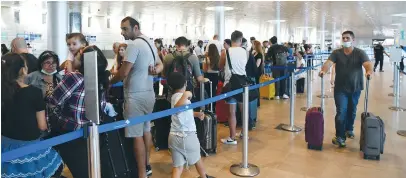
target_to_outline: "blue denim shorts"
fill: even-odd
[[[238,103],[242,103],[243,102],[238,102],[235,98],[231,97],[227,98],[226,97],[225,102],[228,104],[233,104],[234,105]]]

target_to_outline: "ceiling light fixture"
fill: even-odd
[[[300,27],[295,27],[298,28],[304,29],[311,28],[315,28],[313,27],[307,26],[304,26]]]
[[[396,26],[401,26],[401,23],[392,23],[394,24],[390,24]]]
[[[220,8],[222,7],[224,10],[225,11],[229,11],[235,9],[232,7],[220,6],[216,6],[214,7],[207,7],[204,9],[211,11],[215,11],[217,7],[221,7]]]
[[[406,17],[406,13],[403,13],[399,14],[392,14],[391,16],[404,17]]]
[[[269,20],[266,22],[275,23],[280,22],[281,23],[286,22],[286,20]]]

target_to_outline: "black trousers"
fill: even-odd
[[[305,82],[305,78],[301,78],[297,80],[296,83],[296,92],[299,93],[304,93]]]
[[[380,71],[382,71],[383,67],[383,59],[385,58],[381,57],[376,57],[374,67],[375,70],[377,67],[379,63],[380,66]]]
[[[285,93],[286,95],[286,86],[287,88],[286,82],[287,80],[285,79],[283,80],[281,80],[275,83],[275,96],[278,96],[282,97]],[[284,70],[274,69],[272,72],[273,78],[275,79],[279,77],[281,77],[285,75],[286,75],[286,70]]]
[[[56,146],[58,151],[64,162],[68,167],[74,178],[88,178],[89,173],[88,170],[88,161],[87,144],[87,140],[83,138],[78,138],[78,139]]]
[[[402,58],[400,64],[400,70],[403,71],[404,71],[404,58]]]

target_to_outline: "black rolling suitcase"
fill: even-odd
[[[156,151],[168,149],[168,140],[171,124],[171,115],[170,115],[163,118],[155,119],[157,120],[152,121],[151,133],[153,138],[153,143],[156,150]],[[166,110],[171,108],[171,105],[169,101],[167,101],[166,97],[162,96],[158,96],[155,103],[154,110],[153,112],[157,112]]]
[[[205,117],[203,120],[198,119],[200,118],[195,118],[196,127],[197,131],[197,135],[200,143],[201,149],[201,154],[206,157],[210,154],[215,154],[217,150],[217,119],[216,115],[212,111],[206,110],[204,105],[200,110],[204,111]],[[201,93],[205,92],[204,88],[204,84],[200,84],[200,93]],[[204,101],[204,97],[200,99]],[[211,107],[209,108],[212,108],[212,104],[211,102]],[[212,84],[211,81],[210,84]]]
[[[137,168],[133,152],[132,145],[132,140],[129,139],[125,139],[123,129],[119,130],[115,130],[104,133],[100,135],[100,147],[101,169],[101,178],[137,178],[138,176]],[[103,124],[114,122],[115,120],[114,118],[107,116],[103,116]]]
[[[369,77],[366,82],[365,101],[364,108],[365,112],[362,113],[361,118],[361,124],[360,149],[364,154],[364,159],[371,159],[380,160],[380,155],[383,154],[384,148],[384,144],[386,136],[384,128],[384,123],[382,119],[378,116],[377,116],[367,111],[368,105],[368,101],[369,81]]]

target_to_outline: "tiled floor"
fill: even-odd
[[[340,149],[330,143],[335,133],[334,124],[335,107],[333,98],[326,99],[325,118],[325,128],[324,147],[323,151],[308,151],[304,138],[304,131],[293,133],[274,129],[279,123],[289,123],[289,100],[282,101],[266,100],[261,100],[261,107],[258,111],[258,120],[257,129],[249,133],[249,162],[259,166],[261,173],[256,177],[263,178],[346,178],[406,178],[406,137],[402,137],[396,134],[397,129],[406,129],[406,112],[393,112],[387,108],[392,105],[394,99],[387,94],[392,92],[392,72],[388,63],[386,72],[374,74],[371,84],[369,110],[384,119],[387,136],[384,153],[379,161],[371,161],[363,159],[359,150],[360,115],[363,110],[364,99],[362,94],[359,102],[357,119],[355,125],[356,139],[347,141],[347,148]],[[218,154],[203,159],[209,174],[219,178],[231,178],[236,177],[231,174],[229,169],[232,164],[241,162],[242,141],[239,141],[238,145],[224,145],[218,142]],[[167,151],[152,152],[151,157],[153,172],[152,178],[163,178],[170,177],[171,171],[171,158]],[[305,96],[297,96],[295,108],[295,124],[300,127],[304,127],[305,112],[299,110],[306,104]],[[316,95],[320,94],[320,80],[316,76],[313,85],[313,106],[319,105],[320,100]],[[187,178],[198,177],[195,167],[191,167],[189,171],[185,171],[182,177]],[[220,124],[218,128],[218,138],[226,137],[229,129]],[[406,100],[403,96],[400,103],[406,108]],[[332,96],[332,91],[327,91],[326,94]],[[331,87],[326,83],[326,89]],[[405,81],[401,86],[406,87]]]

